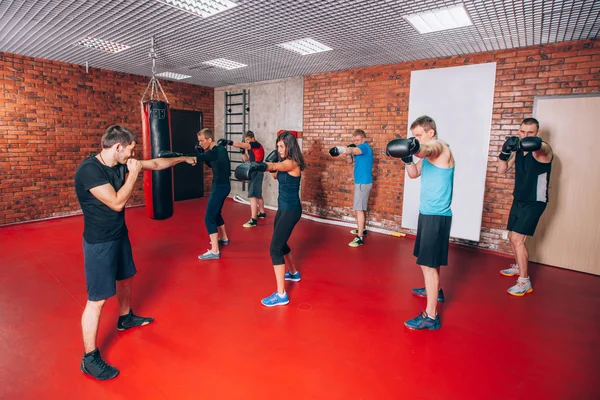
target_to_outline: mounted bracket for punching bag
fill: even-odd
[[[141,99],[141,105],[143,140],[143,153],[144,159],[157,158],[160,151],[165,150],[171,151],[171,135],[169,102],[156,76],[156,58],[154,46],[154,38],[152,38],[150,54],[152,61],[152,77]],[[172,168],[159,171],[144,171],[144,187],[147,216],[153,219],[161,220],[170,218],[173,214],[174,203],[173,172]],[[160,101],[160,92],[165,99]],[[146,96],[151,87],[150,95]]]

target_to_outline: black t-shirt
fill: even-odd
[[[89,189],[109,183],[117,192],[124,184],[128,170],[126,165],[118,164],[111,168],[104,165],[94,156],[90,156],[79,165],[75,174],[75,188],[77,197],[84,215],[84,231],[83,236],[88,243],[101,243],[116,240],[128,232],[124,219],[125,211],[116,212],[96,198]]]
[[[215,146],[210,150],[204,152],[204,153],[197,155],[198,162],[203,161],[209,161],[213,172],[213,184],[217,185],[220,184],[230,184],[229,180],[231,173],[230,161],[228,155],[227,149],[223,146]]]

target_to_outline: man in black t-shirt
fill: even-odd
[[[84,217],[83,248],[88,300],[82,316],[82,328],[85,354],[81,363],[81,371],[99,380],[112,379],[120,372],[102,359],[96,345],[96,337],[102,308],[106,300],[116,294],[119,303],[120,315],[116,328],[121,331],[130,328],[150,324],[154,319],[136,316],[130,308],[130,300],[132,279],[136,272],[130,243],[124,217],[126,203],[131,195],[141,169],[162,170],[182,162],[196,165],[196,157],[164,158],[140,161],[133,158],[137,139],[133,133],[122,126],[115,125],[107,128],[101,140],[102,148],[101,152],[84,160],[77,169],[75,176],[75,189]]]
[[[528,236],[533,236],[539,221],[546,207],[548,200],[548,191],[553,153],[551,147],[539,137],[539,122],[533,118],[526,118],[520,125],[518,136],[509,136],[502,147],[498,162],[498,173],[505,173],[515,165],[515,183],[513,195],[514,198],[508,220],[509,241],[517,263],[499,272],[505,276],[511,276],[520,275],[516,284],[508,289],[508,293],[514,296],[521,297],[533,291],[528,272],[528,252],[526,246],[526,240]]]
[[[262,196],[262,189],[264,174],[263,172],[256,172],[248,184],[248,196],[251,206],[251,219],[242,226],[247,227],[255,227],[258,223],[258,219],[266,219],[266,214],[264,204],[264,200]],[[230,140],[221,139],[222,143],[245,150],[242,158],[244,162],[260,162],[264,161],[265,153],[263,146],[257,141],[252,131],[247,131],[244,136],[244,142],[234,142]]]

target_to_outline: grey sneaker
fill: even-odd
[[[211,260],[220,259],[220,253],[214,253],[210,250],[207,251],[207,252],[197,257],[201,260]]]

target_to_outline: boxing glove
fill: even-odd
[[[524,151],[525,152],[533,152],[541,149],[542,144],[542,140],[540,137],[534,136],[531,136],[521,139],[520,144],[520,149]]]
[[[233,145],[233,141],[231,140],[224,139],[220,139],[217,141],[217,145],[220,146],[227,146],[227,145],[231,146]]]
[[[358,147],[354,144],[349,144],[347,147],[355,148]]]
[[[330,156],[335,157],[345,153],[346,152],[346,148],[341,146],[338,146],[331,148],[329,151]]]
[[[167,150],[162,150],[158,152],[157,157],[160,158],[171,158],[180,157],[184,155],[182,153],[178,153]]]
[[[501,151],[498,157],[499,157],[500,160],[507,161],[510,157],[512,152],[517,151],[519,148],[519,137],[517,136],[510,136],[508,137],[507,137],[505,142],[502,147]]]
[[[267,162],[274,163],[279,162],[279,156],[277,151],[275,150],[274,150],[265,158],[265,162]]]
[[[204,153],[204,149],[199,143],[195,145],[195,151],[200,154]]]
[[[264,162],[246,162],[248,163],[243,163],[238,166],[235,170],[234,174],[236,179],[240,181],[247,181],[251,180],[257,172],[265,172],[267,169],[267,164]]]
[[[420,143],[416,138],[412,137],[407,139],[401,138],[390,141],[386,147],[386,155],[390,156],[394,158],[405,158],[410,159],[410,162],[412,162],[412,155],[417,154],[420,149]]]

